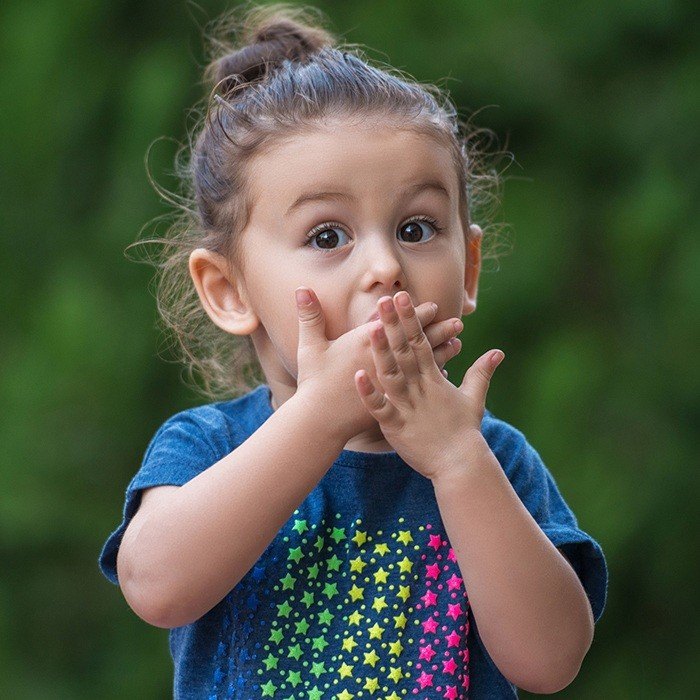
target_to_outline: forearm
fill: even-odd
[[[570,683],[576,675],[592,640],[593,622],[590,605],[576,573],[543,532],[518,497],[488,444],[480,434],[469,436],[446,457],[446,468],[433,481],[436,498],[447,533],[458,561],[472,610],[484,645],[501,672],[515,685],[531,692],[556,692]]]
[[[179,488],[165,505],[147,517],[134,543],[130,586],[140,586],[139,599],[151,601],[152,616],[158,626],[171,628],[191,623],[213,608],[247,573],[295,510],[314,488],[342,450],[342,440],[323,432],[323,423],[304,400],[297,394],[279,407],[260,428],[235,450]]]

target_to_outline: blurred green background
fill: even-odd
[[[506,352],[489,390],[488,408],[523,431],[552,472],[582,526],[602,544],[610,569],[609,602],[579,676],[561,697],[697,698],[698,620],[698,441],[700,252],[699,197],[700,54],[691,1],[481,2],[348,2],[315,2],[330,18],[333,32],[424,82],[442,82],[464,114],[482,108],[475,123],[493,129],[514,156],[495,220],[509,223],[509,251],[484,265],[477,312],[467,319],[462,354],[448,365],[453,383],[490,346]],[[128,260],[123,251],[150,219],[168,211],[147,181],[143,156],[158,136],[184,140],[187,109],[201,98],[202,27],[231,3],[167,1],[4,0],[0,14],[2,291],[0,455],[0,696],[7,698],[171,698],[172,670],[165,631],[142,622],[96,567],[103,540],[121,521],[124,491],[157,427],[173,413],[205,401],[185,385],[156,325],[156,305],[149,285],[154,269]],[[159,183],[171,189],[175,142],[162,139],[151,151],[150,168]]]

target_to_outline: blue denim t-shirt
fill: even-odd
[[[518,697],[516,688],[498,670],[480,639],[458,564],[441,519],[431,481],[417,473],[394,452],[370,453],[344,450],[252,567],[224,599],[196,622],[169,630],[170,651],[174,664],[174,697],[191,699],[248,698],[347,700],[360,697],[477,699]],[[185,410],[168,419],[158,430],[146,450],[142,465],[127,487],[121,525],[109,536],[99,557],[100,570],[117,585],[116,558],[121,539],[140,502],[142,489],[158,485],[183,485],[239,446],[273,414],[269,387],[263,384],[240,398]],[[481,431],[519,497],[552,543],[563,550],[584,586],[597,623],[606,603],[608,572],[601,546],[581,528],[539,456],[520,431],[485,410]],[[230,536],[246,537],[245,531]]]

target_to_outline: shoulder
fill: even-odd
[[[240,444],[256,429],[259,418],[260,408],[263,386],[258,388],[238,398],[199,405],[179,411],[168,418],[159,426],[150,443],[148,452],[156,445],[171,444],[181,446],[183,450],[196,446],[201,450],[206,450],[214,457],[223,456]]]

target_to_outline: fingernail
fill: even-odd
[[[311,295],[309,291],[304,289],[300,289],[295,292],[296,296],[296,300],[299,305],[306,305],[310,304],[312,300]]]
[[[454,323],[454,328],[457,333],[459,333],[463,330],[464,326],[462,321],[457,319]]]
[[[410,304],[410,296],[407,292],[405,293],[400,293],[396,296],[398,296],[398,304],[403,307],[408,307]]]
[[[490,359],[491,364],[493,368],[497,367],[500,362],[504,359],[505,355],[502,351],[498,350],[492,353]]]

